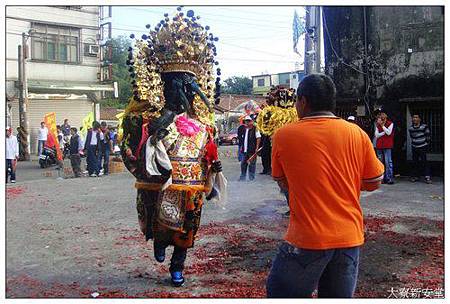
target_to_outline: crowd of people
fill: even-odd
[[[264,134],[260,134],[254,123],[255,119],[255,115],[246,115],[243,120],[237,131],[238,143],[238,160],[241,164],[241,173],[239,181],[246,181],[248,176],[249,181],[255,181],[256,164],[257,156],[261,157],[262,170],[261,175],[271,175],[272,169],[271,165],[272,151],[272,138]],[[425,183],[432,184],[431,173],[431,167],[427,159],[431,141],[431,134],[429,126],[423,123],[419,113],[414,113],[411,115],[412,123],[408,129],[411,140],[411,144],[412,160],[410,181],[415,182],[419,181],[422,175]],[[383,110],[377,109],[376,111],[374,125],[374,136],[372,140],[373,147],[378,158],[384,165],[385,169],[385,173],[382,183],[390,185],[394,184],[394,167],[392,157],[392,152],[394,145],[395,128],[394,124]],[[347,121],[357,125],[355,116],[347,116]]]
[[[79,132],[83,129],[70,126],[68,119],[64,119],[64,123],[56,126],[57,130],[57,137],[59,145],[56,145],[53,140],[49,139],[50,134],[45,122],[41,122],[37,137],[37,156],[40,157],[44,151],[45,147],[52,150],[56,159],[57,152],[61,152],[63,159],[68,158],[70,161],[74,177],[81,177],[83,173],[92,177],[96,177],[109,174],[109,166],[110,156],[120,152],[117,140],[118,135],[116,127],[108,126],[106,122],[100,122],[94,121],[91,127],[87,131],[85,139]],[[13,136],[12,128],[6,127],[6,182],[9,178],[12,184],[16,182],[16,165],[21,156],[19,127],[16,136]],[[81,161],[85,156],[87,165],[84,173],[81,167]],[[63,162],[56,160],[59,169],[63,166]]]

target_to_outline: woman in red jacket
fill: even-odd
[[[393,122],[388,119],[386,113],[381,113],[377,119],[375,132],[376,144],[376,152],[379,159],[384,163],[385,169],[384,179],[384,183],[390,184],[394,184],[393,177],[393,167],[391,151],[392,151],[394,140],[394,126]]]

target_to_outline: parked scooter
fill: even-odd
[[[57,164],[57,160],[56,149],[53,147],[49,147],[45,146],[43,149],[42,153],[39,157],[39,164],[41,168],[46,168],[52,165],[56,165]]]

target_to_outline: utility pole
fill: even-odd
[[[18,69],[19,91],[19,121],[20,129],[23,134],[21,134],[21,148],[23,152],[23,156],[24,160],[30,160],[30,139],[29,132],[27,111],[28,105],[28,96],[26,70],[25,60],[27,56],[26,38],[26,34],[22,32],[22,45],[18,45]]]
[[[304,66],[305,74],[307,75],[311,73],[313,71],[312,68],[312,56],[313,48],[311,36],[313,35],[313,29],[311,29],[311,11],[312,7],[310,6],[306,6],[305,24],[306,28],[305,41],[305,47]]]
[[[314,57],[315,55],[315,71],[318,73],[322,72],[321,71],[321,8],[320,6],[316,6],[314,10],[315,14],[315,31],[314,36],[315,48],[315,52]]]

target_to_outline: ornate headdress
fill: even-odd
[[[149,31],[148,35],[144,34],[140,39],[136,38],[134,50],[130,47],[127,63],[131,74],[134,91],[134,100],[147,102],[150,112],[157,112],[164,107],[163,84],[160,73],[177,72],[186,72],[195,76],[201,89],[209,99],[213,96],[217,105],[220,101],[220,77],[216,78],[214,83],[213,66],[219,63],[213,58],[217,55],[214,43],[219,39],[209,32],[209,26],[202,27],[198,22],[201,16],[194,16],[194,12],[190,10],[184,15],[182,8],[178,6],[176,15],[170,20],[168,13],[164,14],[164,18],[151,31],[149,23],[146,27]],[[216,71],[217,76],[222,75],[219,67]],[[133,33],[130,38],[135,38]]]
[[[257,127],[264,135],[272,136],[276,130],[287,124],[298,120],[296,110],[294,106],[295,102],[295,89],[287,89],[280,86],[272,87],[266,98],[267,105],[259,114],[257,120]]]

